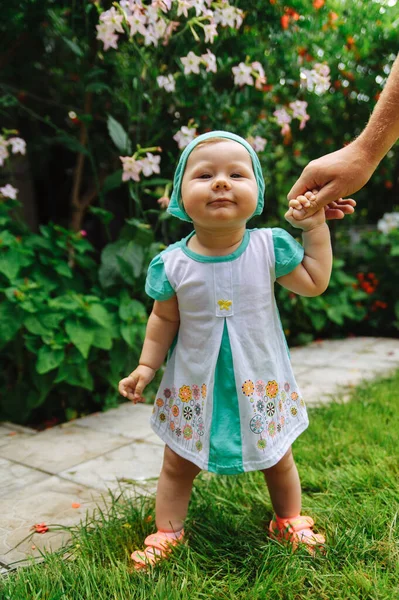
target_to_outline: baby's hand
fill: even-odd
[[[285,215],[285,218],[293,227],[302,229],[304,231],[308,231],[326,222],[325,215],[325,209],[321,208],[309,217],[303,217],[302,215],[306,214],[306,210],[316,198],[317,190],[313,190],[312,192],[308,192],[304,195],[299,196],[295,199],[289,200],[289,208]],[[294,213],[302,217],[299,219],[295,218]]]
[[[121,380],[118,387],[119,393],[135,403],[139,402],[143,402],[146,400],[141,396],[146,386],[151,382],[155,375],[155,370],[144,365],[139,365],[129,376]]]

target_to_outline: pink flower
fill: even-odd
[[[82,237],[86,237],[87,236],[87,232],[84,230],[80,230],[80,232],[79,232]]]
[[[163,196],[157,200],[157,202],[159,205],[161,209],[167,209],[168,206],[170,201],[170,198]]]

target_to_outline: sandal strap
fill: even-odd
[[[144,539],[144,544],[149,547],[153,547],[158,549],[162,551],[170,551],[170,546],[175,546],[179,544],[182,540],[184,536],[184,529],[181,534],[178,538],[171,538],[163,533],[158,531],[157,533],[147,536],[145,540]]]
[[[283,525],[280,530],[285,530],[293,533],[302,531],[306,529],[311,529],[314,525],[314,521],[311,517],[307,516],[301,516],[294,518],[290,518],[279,520]],[[277,525],[277,521],[275,521],[275,522],[279,529],[281,528]]]

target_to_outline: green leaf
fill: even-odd
[[[90,207],[88,211],[98,217],[101,222],[106,225],[108,225],[114,218],[114,217],[113,213],[107,210],[101,208],[95,207]]]
[[[94,332],[93,340],[92,345],[95,347],[105,350],[111,350],[113,343],[112,337],[109,331],[103,328],[97,328]]]
[[[326,311],[328,318],[329,318],[334,322],[340,325],[342,325],[344,321],[344,319],[340,310],[333,306],[329,306]]]
[[[62,37],[63,41],[67,44],[74,54],[75,54],[80,57],[84,57],[84,53],[81,49],[76,43],[69,39],[63,36]]]
[[[127,133],[119,122],[114,119],[111,115],[108,115],[107,125],[109,134],[114,143],[120,152],[124,154],[126,153],[129,154],[131,153],[131,148]]]
[[[0,272],[4,274],[10,281],[14,280],[17,276],[21,267],[29,265],[32,261],[28,257],[24,256],[16,249],[9,248],[6,252],[1,252],[0,257]]]
[[[122,337],[128,345],[129,347],[134,348],[137,346],[137,333],[136,328],[135,326],[131,324],[127,325],[128,324],[125,324],[121,325],[121,333]]]
[[[79,320],[75,318],[68,318],[65,323],[65,329],[71,341],[81,353],[84,358],[87,358],[89,353],[90,347],[92,345],[94,334],[93,330],[89,329],[86,323]]]
[[[112,328],[112,319],[110,314],[103,305],[96,303],[89,305],[87,312],[87,316],[95,322],[105,328]]]
[[[84,388],[92,391],[94,387],[93,379],[87,368],[86,361],[78,365],[74,365],[65,363],[61,365],[54,383],[59,383],[65,381],[70,385]]]
[[[58,262],[54,267],[56,272],[60,275],[69,278],[73,278],[73,273],[69,266],[66,263],[62,262]]]
[[[38,353],[38,359],[36,363],[36,368],[37,372],[41,374],[46,373],[54,369],[60,365],[64,359],[64,349],[54,349],[47,345],[41,347]]]
[[[65,294],[49,300],[49,306],[56,309],[61,309],[70,312],[74,312],[81,307],[81,306],[75,297],[70,296],[72,295]]]
[[[77,139],[64,133],[61,133],[56,136],[52,138],[53,143],[56,144],[58,143],[64,146],[74,153],[80,153],[89,156],[89,153],[86,147],[85,147],[77,141]]]
[[[314,326],[317,331],[320,331],[326,325],[327,319],[326,315],[322,313],[313,312],[315,313],[310,312],[308,315],[309,316],[313,326]]]
[[[16,305],[3,301],[0,305],[0,349],[13,338],[20,328],[23,323],[25,316],[24,312]]]
[[[119,308],[119,314],[120,318],[124,321],[128,321],[137,318],[146,320],[147,314],[144,305],[140,302],[134,299],[129,298],[127,301],[124,299],[121,304]]]
[[[29,332],[36,335],[46,335],[48,332],[48,328],[44,327],[40,321],[37,317],[37,315],[33,316],[32,314],[25,319],[24,324],[24,325]]]
[[[102,190],[104,194],[105,193],[118,188],[122,185],[122,176],[123,170],[121,169],[117,171],[108,176],[107,177],[104,182]]]
[[[102,82],[94,82],[92,83],[91,83],[86,86],[86,90],[87,92],[100,93],[100,94],[105,91],[111,94],[112,94],[112,89],[106,84]]]

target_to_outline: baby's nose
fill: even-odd
[[[215,189],[219,189],[223,188],[228,189],[230,188],[230,185],[227,179],[223,178],[217,178],[214,180],[213,187]]]

